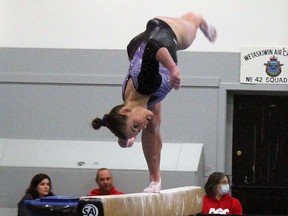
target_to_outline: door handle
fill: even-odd
[[[241,150],[237,150],[236,154],[237,156],[241,156],[242,155],[242,151]]]

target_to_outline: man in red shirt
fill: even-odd
[[[228,176],[223,173],[219,172],[213,172],[209,177],[204,187],[206,194],[204,197],[202,210],[201,214],[227,214],[242,215],[242,208],[241,204],[238,199],[235,198],[229,195],[230,189],[230,181]]]
[[[117,191],[115,187],[113,185],[113,178],[112,174],[110,170],[106,168],[102,168],[98,170],[96,175],[96,179],[95,179],[98,186],[98,188],[93,189],[88,196],[92,196],[109,195],[115,195],[124,194],[123,192]]]

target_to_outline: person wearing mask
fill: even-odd
[[[242,215],[242,208],[241,204],[238,199],[235,198],[229,195],[230,189],[230,181],[229,176],[221,172],[214,172],[209,176],[204,188],[206,194],[203,199],[202,215],[203,214],[237,214]]]
[[[124,192],[118,191],[116,189],[113,184],[113,178],[112,174],[110,170],[106,168],[102,168],[98,170],[96,176],[96,183],[98,186],[98,188],[93,189],[88,196],[93,196],[110,195],[115,195],[124,194]]]
[[[24,200],[33,200],[39,198],[43,198],[48,196],[52,196],[54,195],[52,191],[52,183],[50,178],[48,175],[41,173],[36,175],[31,179],[30,185],[26,191],[25,194],[21,200],[18,204],[18,216],[32,216],[32,215],[28,208],[24,203]]]

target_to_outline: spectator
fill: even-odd
[[[209,177],[204,187],[206,194],[204,197],[202,210],[202,214],[237,214],[241,215],[242,213],[242,207],[238,199],[235,198],[229,195],[230,189],[230,181],[229,176],[225,174],[220,172],[213,172]]]
[[[32,200],[49,196],[53,196],[54,195],[52,192],[52,183],[50,177],[47,175],[41,173],[34,176],[31,181],[30,184],[29,188],[27,189],[25,194],[21,200],[18,204],[18,216],[31,216],[31,213],[27,207],[24,203],[24,200]]]
[[[88,196],[92,196],[107,195],[115,195],[124,194],[123,192],[117,191],[113,184],[113,178],[112,174],[110,170],[106,168],[102,168],[98,170],[96,176],[96,183],[98,186],[98,188],[93,189]]]

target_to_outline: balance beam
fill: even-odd
[[[86,196],[80,198],[77,209],[77,216],[186,216],[200,213],[202,209],[202,194],[201,187],[191,186],[169,189],[160,191],[160,193],[136,193],[119,195],[99,196]]]

